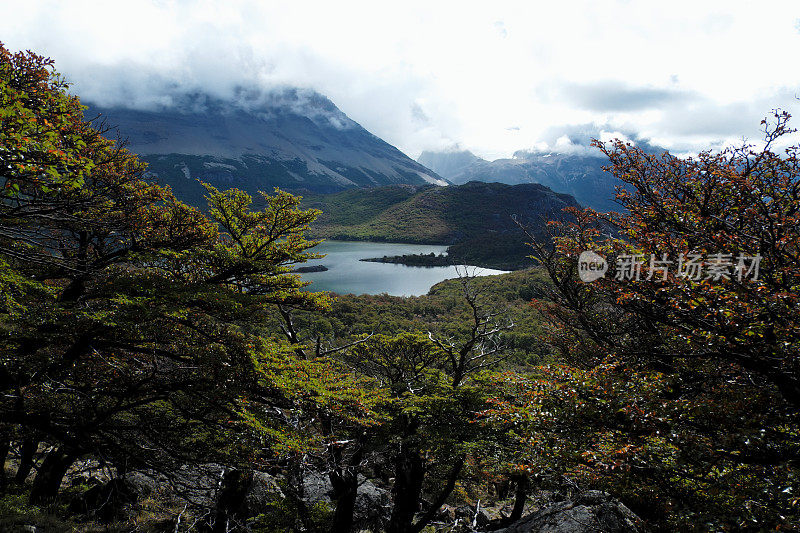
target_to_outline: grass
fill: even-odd
[[[0,496],[0,531],[11,533],[20,533],[33,531],[30,526],[35,527],[36,533],[62,533],[72,531],[84,531],[79,528],[79,524],[69,518],[65,505],[56,503],[43,507],[28,504],[28,492],[26,488],[11,485],[7,489],[6,493]]]

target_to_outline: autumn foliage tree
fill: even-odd
[[[697,520],[711,528],[772,527],[796,522],[797,410],[800,405],[800,312],[800,270],[796,269],[800,247],[800,148],[795,145],[777,150],[790,137],[789,114],[776,112],[772,122],[764,121],[765,141],[761,148],[750,145],[684,159],[667,154],[654,155],[620,141],[594,144],[609,158],[609,170],[626,186],[618,188],[619,213],[574,210],[574,223],[552,223],[554,247],[533,239],[535,255],[550,274],[555,290],[534,304],[548,313],[551,320],[550,342],[573,369],[540,374],[537,387],[579,395],[564,406],[583,415],[586,431],[559,446],[574,451],[566,471],[594,471],[593,485],[604,478],[617,493],[628,493],[629,502],[644,516],[655,511],[640,496],[650,491],[649,502],[660,502],[653,522],[667,528]],[[583,251],[593,251],[606,259],[610,272],[590,284],[578,280],[578,258]],[[547,405],[548,395],[530,396],[518,406],[525,412]],[[528,437],[555,434],[542,428]],[[500,404],[504,410],[527,395]]]
[[[46,59],[31,53],[12,53],[0,46],[0,351],[0,460],[5,461],[9,441],[32,436],[48,445],[49,453],[38,467],[31,493],[32,501],[45,501],[57,495],[65,472],[80,457],[91,456],[123,473],[131,467],[146,467],[168,475],[180,465],[216,460],[233,468],[275,458],[283,449],[297,447],[302,438],[292,426],[290,412],[299,409],[334,410],[344,416],[368,416],[355,388],[343,389],[336,369],[320,361],[300,361],[294,353],[262,334],[269,307],[279,304],[315,309],[328,306],[327,296],[301,290],[305,284],[289,269],[313,255],[307,250],[315,244],[302,235],[318,212],[299,208],[299,198],[281,191],[263,195],[264,208],[254,211],[251,197],[240,191],[220,191],[208,186],[209,215],[182,203],[169,190],[145,178],[145,165],[83,119],[83,108]]]

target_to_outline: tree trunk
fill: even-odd
[[[443,505],[454,489],[464,464],[466,456],[462,453],[456,460],[452,466],[447,478],[445,485],[439,493],[433,500],[427,510],[413,526],[409,531],[412,533],[419,533],[433,520]]]
[[[305,500],[306,496],[305,491],[304,467],[302,455],[294,454],[288,461],[287,485],[284,492],[291,502],[295,507],[296,517],[307,531],[314,531],[314,525],[312,522],[309,509]]]
[[[4,491],[7,483],[7,479],[5,465],[10,447],[11,436],[10,431],[6,428],[2,428],[0,431],[0,491]]]
[[[38,448],[39,443],[39,439],[31,436],[27,436],[23,438],[20,453],[20,461],[14,480],[18,484],[23,484],[32,470],[34,463],[34,456]]]
[[[225,533],[236,528],[235,523],[238,519],[244,521],[247,513],[246,506],[246,497],[253,480],[253,472],[236,469],[228,470],[223,476],[222,485],[217,500],[215,520],[212,529],[212,533]]]
[[[30,503],[35,504],[43,503],[54,500],[57,496],[63,479],[67,471],[77,458],[77,454],[66,451],[63,446],[52,450],[47,454],[39,469],[33,483],[29,498]]]
[[[336,501],[334,518],[330,528],[330,533],[348,533],[352,530],[354,519],[354,513],[358,487],[357,472],[353,469],[343,468],[330,471],[329,477],[332,484],[334,500]]]
[[[521,475],[516,478],[515,502],[511,513],[508,518],[508,524],[518,521],[522,516],[527,498],[529,483],[529,479],[527,475]]]
[[[515,483],[515,499],[514,506],[509,516],[493,520],[490,524],[489,530],[492,530],[507,527],[521,519],[527,499],[528,492],[530,484],[529,479],[527,475],[516,475],[511,478]]]
[[[413,519],[419,508],[419,501],[424,475],[423,461],[418,452],[410,447],[404,447],[395,460],[395,483],[393,489],[394,502],[387,533],[407,533],[412,529]]]
[[[364,450],[359,442],[348,461],[344,461],[343,454],[344,450],[339,446],[331,445],[329,461],[330,469],[329,477],[332,485],[333,498],[336,502],[333,522],[329,530],[333,533],[348,533],[353,529],[355,507],[358,491],[358,468],[363,459]]]

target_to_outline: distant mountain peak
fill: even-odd
[[[234,89],[231,97],[225,98],[201,91],[179,92],[168,92],[143,107],[134,107],[121,105],[105,106],[91,106],[111,110],[119,110],[136,111],[144,113],[175,113],[183,115],[228,116],[243,114],[269,121],[281,116],[295,116],[308,118],[322,128],[332,127],[339,130],[361,128],[359,124],[351,119],[328,98],[312,89],[292,87],[273,88],[269,90],[241,86]]]
[[[517,150],[511,158],[499,159],[491,162],[480,158],[468,151],[423,152],[418,161],[455,184],[463,184],[471,181],[496,182],[509,184],[538,183],[546,186],[557,192],[569,194],[575,197],[580,204],[600,210],[614,210],[620,207],[614,202],[615,186],[620,183],[610,174],[602,170],[605,160],[602,156],[588,153],[574,154],[528,150]]]
[[[533,161],[544,158],[557,158],[561,159],[568,158],[584,158],[602,160],[606,159],[600,151],[589,151],[589,150],[577,152],[560,152],[548,150],[524,149],[515,151],[512,155],[512,159],[524,161]]]
[[[438,174],[445,177],[450,176],[456,176],[471,165],[477,162],[484,160],[467,150],[454,149],[439,152],[429,151],[423,151],[417,160],[421,164],[429,168]]]

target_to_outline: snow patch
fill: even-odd
[[[181,162],[181,167],[180,169],[184,176],[187,180],[191,180],[191,174],[190,170],[186,164],[185,162]]]
[[[232,171],[236,171],[238,169],[233,165],[215,162],[204,162],[203,164],[204,168],[208,169],[215,168],[220,168]]]

